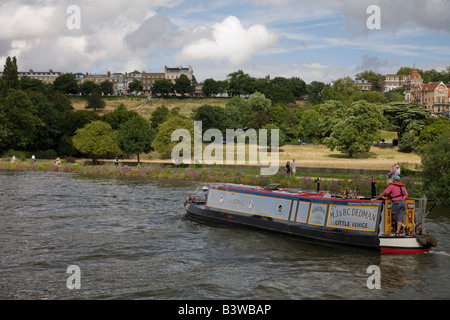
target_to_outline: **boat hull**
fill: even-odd
[[[353,236],[346,234],[331,232],[325,232],[286,224],[271,220],[272,219],[256,216],[250,216],[248,217],[236,215],[232,213],[226,213],[210,210],[201,205],[192,203],[186,206],[188,217],[192,220],[200,223],[239,227],[270,232],[279,233],[306,239],[341,245],[349,245],[357,247],[361,247],[379,251],[379,240],[375,237],[369,237]]]

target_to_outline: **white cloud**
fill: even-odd
[[[6,3],[0,6],[0,39],[9,39],[20,38],[37,37],[43,34],[51,34],[56,32],[59,28],[55,28],[54,24],[58,19],[55,14],[55,7],[51,6],[37,7],[33,7],[29,5],[22,5],[14,3]]]
[[[178,55],[179,59],[184,61],[205,60],[221,61],[225,60],[232,64],[238,64],[248,60],[254,55],[265,53],[264,50],[276,43],[278,36],[273,33],[268,31],[264,25],[253,25],[245,29],[237,17],[233,16],[229,16],[221,22],[215,24],[211,27],[212,33],[212,37],[199,39],[185,46]]]
[[[315,1],[299,0],[270,1],[266,0],[195,1],[173,0],[81,0],[77,1],[59,0],[0,0],[0,64],[9,56],[17,56],[20,70],[52,70],[67,72],[82,72],[103,73],[107,71],[122,72],[134,70],[161,71],[164,65],[192,65],[196,78],[200,81],[207,78],[224,79],[227,74],[242,69],[255,77],[298,76],[308,82],[316,80],[326,82],[361,71],[361,68],[370,67],[386,70],[420,61],[422,69],[427,65],[448,66],[449,46],[446,37],[450,31],[449,0],[319,0]],[[367,7],[373,3],[381,7],[381,30],[369,31],[366,26]],[[66,23],[68,16],[66,9],[73,3],[81,8],[81,30],[68,30]],[[359,58],[368,56],[361,64]]]

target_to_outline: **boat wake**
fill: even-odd
[[[443,256],[450,257],[450,253],[449,253],[442,251],[431,251],[427,253],[430,254],[431,254]]]

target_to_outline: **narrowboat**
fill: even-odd
[[[260,187],[227,183],[225,184],[210,184],[204,188],[204,194],[199,197],[189,196],[185,202],[185,208],[190,219],[197,222],[237,226],[281,233],[298,237],[341,245],[347,245],[376,250],[385,253],[406,254],[427,252],[437,245],[437,239],[426,232],[424,226],[424,219],[434,206],[426,212],[427,202],[426,198],[407,200],[407,210],[405,220],[407,234],[396,237],[393,224],[390,200],[372,200],[368,198],[347,195],[335,196],[323,191],[311,192],[298,192],[280,189],[278,184],[273,184],[266,187]],[[418,201],[420,206],[415,207]]]

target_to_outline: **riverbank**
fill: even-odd
[[[61,164],[56,164],[52,161],[39,161],[31,163],[30,161],[0,162],[0,170],[45,171],[49,172],[72,173],[83,175],[95,178],[100,177],[130,178],[139,179],[169,179],[174,180],[197,181],[208,183],[215,182],[234,183],[259,186],[263,187],[273,183],[279,184],[284,188],[292,188],[304,190],[315,190],[319,187],[333,194],[340,194],[348,190],[356,189],[359,196],[371,197],[372,176],[376,181],[377,190],[382,190],[386,185],[386,175],[381,173],[376,175],[363,175],[348,173],[329,173],[325,170],[314,172],[305,172],[299,167],[295,176],[287,174],[282,166],[277,174],[268,176],[260,175],[260,167],[242,166],[209,166],[203,165],[177,166],[169,162],[146,162],[139,166],[122,162],[116,168],[112,161],[104,161],[99,165],[91,165],[86,160],[67,164],[64,160]],[[422,196],[421,184],[412,177],[404,177],[403,180],[411,196]]]

